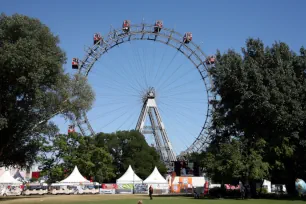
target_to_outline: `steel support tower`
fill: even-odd
[[[165,127],[160,116],[155,99],[155,91],[153,87],[150,87],[143,97],[143,104],[141,112],[137,123],[136,130],[143,134],[153,134],[154,136],[156,149],[166,166],[168,171],[173,171],[173,162],[177,160],[175,152],[174,152],[166,131]],[[151,126],[145,126],[145,122],[148,115]]]

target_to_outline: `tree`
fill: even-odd
[[[52,140],[48,141],[45,140],[44,146],[44,151],[41,152],[39,159],[40,163],[40,167],[42,170],[42,175],[48,175],[48,182],[51,183],[62,180],[77,166],[81,173],[83,175],[87,177],[87,179],[93,178],[96,182],[103,182],[104,180],[108,180],[114,176],[112,165],[112,160],[111,156],[105,149],[101,147],[97,147],[91,137],[86,137],[82,136],[77,133],[70,133],[67,135],[59,135],[55,136]]]
[[[144,179],[152,172],[156,165],[161,174],[166,173],[166,169],[165,165],[161,162],[160,157],[154,148],[149,146],[146,141],[143,135],[137,131],[131,130],[133,131],[119,131],[115,133],[108,134],[100,133],[95,136],[96,145],[100,147],[105,147],[112,156],[113,158],[113,167],[116,171],[115,176],[112,181],[121,176],[127,169],[130,164],[135,171],[138,176]]]
[[[245,181],[254,179],[265,176],[268,177],[266,173],[267,164],[269,164],[269,172],[272,177],[276,178],[275,171],[286,176],[284,180],[290,193],[294,188],[294,181],[296,176],[301,175],[305,175],[305,171],[297,167],[301,166],[301,162],[305,163],[304,146],[300,141],[305,141],[305,79],[305,70],[306,60],[304,48],[301,48],[299,56],[290,50],[287,44],[281,42],[277,42],[270,47],[265,48],[262,42],[258,39],[248,39],[246,42],[246,48],[242,49],[242,55],[232,50],[222,54],[218,51],[216,56],[217,60],[216,66],[210,69],[213,78],[214,86],[214,92],[219,100],[213,101],[215,106],[212,127],[213,131],[211,148],[208,149],[214,157],[221,161],[222,157],[218,159],[218,154],[222,154],[225,145],[233,145],[233,139],[239,141],[242,146],[241,159],[246,161],[242,166],[246,174]],[[236,174],[232,169],[231,174]],[[238,160],[232,158],[229,160]]]
[[[32,163],[40,147],[40,141],[43,137],[53,133],[56,129],[56,125],[46,122],[56,113],[64,113],[68,116],[78,115],[80,111],[86,110],[90,109],[94,96],[92,91],[85,79],[79,76],[71,77],[63,71],[63,65],[66,59],[65,54],[58,45],[59,43],[59,38],[51,33],[49,28],[36,19],[21,15],[16,14],[12,16],[7,16],[1,13],[0,20],[0,124],[0,156],[1,166],[16,165],[24,166]],[[75,96],[77,100],[72,100]]]

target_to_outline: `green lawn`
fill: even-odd
[[[46,204],[95,204],[99,203],[108,204],[137,204],[137,200],[142,200],[144,204],[205,204],[283,204],[290,203],[299,204],[306,203],[303,201],[279,200],[246,200],[224,199],[216,199],[212,200],[202,199],[195,199],[188,197],[156,197],[152,199],[154,200],[149,200],[148,196],[126,195],[65,195],[61,195],[57,196],[41,196],[19,197],[14,197],[0,198],[0,204],[11,204],[15,203],[26,204],[33,204],[37,203]]]

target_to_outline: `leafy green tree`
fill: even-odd
[[[49,28],[37,19],[17,14],[10,16],[2,14],[0,16],[0,120],[0,157],[1,165],[19,165],[23,166],[32,163],[36,155],[40,148],[41,141],[43,137],[52,134],[56,131],[56,125],[47,122],[55,113],[62,113],[69,117],[78,116],[79,112],[90,109],[94,95],[86,80],[79,76],[71,77],[64,73],[63,65],[66,59],[65,54],[58,45],[59,43],[59,38],[53,35]],[[77,100],[70,100],[75,97]]]
[[[266,172],[269,166],[269,172],[272,178],[280,178],[280,174],[285,175],[277,183],[286,182],[289,192],[293,192],[295,179],[298,175],[305,176],[305,170],[301,168],[305,162],[305,144],[301,141],[305,141],[305,67],[306,60],[304,47],[300,49],[300,56],[291,51],[286,43],[278,42],[274,43],[271,47],[264,47],[263,43],[258,39],[248,39],[246,42],[246,47],[242,49],[242,55],[232,50],[222,54],[217,51],[217,65],[210,70],[213,77],[214,87],[214,92],[219,100],[214,101],[215,108],[214,112],[212,129],[214,130],[212,134],[212,146],[207,150],[211,151],[214,157],[222,152],[224,145],[232,144],[231,140],[234,138],[242,144],[241,159],[245,161],[242,166],[245,173],[245,181],[262,177],[270,177]],[[236,175],[235,171],[231,169],[231,174]],[[243,176],[240,171],[238,175]],[[238,160],[232,158],[229,160]]]
[[[82,175],[89,179],[93,177],[94,181],[102,182],[111,178],[114,176],[112,165],[112,160],[111,156],[105,149],[101,147],[97,147],[91,137],[85,137],[80,135],[76,133],[70,133],[67,135],[57,135],[53,140],[49,141],[45,141],[43,146],[45,151],[41,152],[39,159],[43,175],[47,175],[49,178],[48,182],[50,183],[62,180],[62,179],[70,174],[76,165],[80,171]]]
[[[127,169],[130,164],[135,171],[138,176],[144,179],[151,173],[156,165],[160,172],[162,174],[166,173],[166,169],[165,165],[161,162],[160,157],[154,148],[149,146],[146,141],[143,135],[138,132],[139,131],[119,131],[115,133],[110,134],[100,133],[95,136],[95,140],[97,144],[97,146],[106,148],[113,158],[113,166],[116,171],[115,176],[111,181],[114,182],[116,178],[119,178]]]

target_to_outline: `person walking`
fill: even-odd
[[[152,197],[153,193],[153,189],[152,185],[150,185],[149,190],[149,194],[150,200],[154,199]]]
[[[245,188],[242,182],[239,182],[240,190],[241,195],[241,199],[245,199]]]

